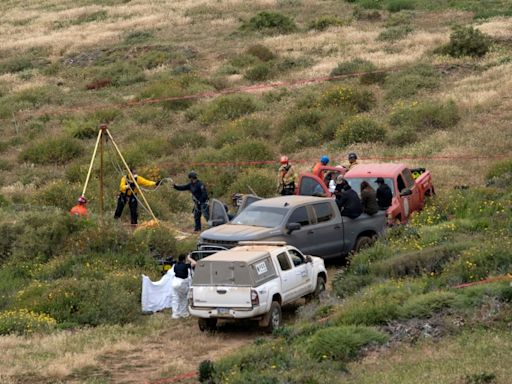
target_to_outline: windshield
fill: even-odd
[[[288,211],[286,208],[269,207],[253,206],[249,206],[230,222],[230,224],[241,225],[258,226],[262,227],[273,228],[279,226],[283,222],[284,218]]]
[[[353,190],[354,189],[359,195],[360,193],[360,186],[363,181],[367,181],[373,189],[377,190],[378,186],[379,185],[375,182],[376,178],[377,177],[373,177],[369,178],[348,178],[346,179],[349,184]],[[393,179],[392,178],[385,178],[384,181],[390,188],[394,197],[395,194]]]

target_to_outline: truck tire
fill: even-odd
[[[198,324],[200,331],[204,332],[206,331],[211,332],[216,330],[217,320],[216,318],[199,318],[198,320]]]
[[[310,303],[311,301],[315,299],[319,299],[321,294],[326,290],[325,284],[325,280],[322,276],[318,276],[317,278],[317,282],[315,290],[311,293],[305,296],[305,299],[306,303]]]
[[[273,301],[271,305],[270,309],[267,315],[269,320],[267,325],[266,325],[265,329],[267,332],[271,332],[275,329],[279,328],[281,326],[282,320],[282,315],[281,308],[280,304],[276,301]]]
[[[365,236],[359,236],[354,247],[354,252],[356,252],[356,253],[363,249],[368,248],[372,245],[374,241],[373,241],[371,237]]]

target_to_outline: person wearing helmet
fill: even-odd
[[[353,152],[352,152],[348,154],[348,158],[349,164],[346,168],[349,170],[355,166],[358,165],[357,158],[358,160],[357,154]]]
[[[76,205],[71,208],[70,213],[72,215],[82,217],[87,217],[88,213],[86,203],[87,205],[87,201],[86,199],[83,195],[79,197],[79,198]]]
[[[289,162],[288,156],[281,156],[280,161],[281,165],[278,172],[278,192],[282,195],[293,195],[295,192],[296,184],[298,176],[293,166]]]
[[[315,164],[315,165],[312,171],[313,174],[319,177],[321,177],[320,172],[321,174],[321,167],[326,166],[329,162],[330,160],[328,156],[325,155],[321,157],[319,162]]]
[[[196,232],[201,231],[201,215],[208,221],[210,217],[209,215],[208,194],[207,190],[204,184],[198,179],[198,175],[194,170],[188,173],[189,183],[181,185],[172,184],[175,190],[182,191],[187,191],[187,190],[191,192],[194,205],[193,213],[194,215],[194,231]]]
[[[138,175],[135,167],[130,169],[131,173],[121,178],[120,185],[120,193],[118,197],[117,205],[114,216],[115,219],[119,219],[121,216],[127,202],[129,204],[131,223],[133,225],[137,225],[138,221],[138,204],[137,195],[139,192],[138,186],[145,187],[154,187],[162,182],[159,180],[155,182],[144,178]]]

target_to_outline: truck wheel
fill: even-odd
[[[281,308],[280,304],[276,301],[273,301],[271,305],[270,309],[267,315],[268,315],[269,320],[268,324],[265,328],[267,332],[271,332],[275,329],[279,328],[281,326],[282,320],[282,315]]]
[[[372,238],[371,238],[367,236],[360,236],[357,240],[354,248],[354,252],[358,252],[363,249],[368,248],[373,244]]]
[[[316,287],[314,292],[305,296],[306,303],[308,303],[315,299],[319,299],[321,294],[326,291],[325,281],[323,277],[319,276],[317,278],[317,282]]]
[[[217,320],[216,318],[199,318],[198,320],[198,324],[200,331],[204,332],[205,331],[210,331],[208,332],[214,331],[216,330]]]

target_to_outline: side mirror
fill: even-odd
[[[211,221],[211,226],[213,227],[218,226],[226,223],[225,222],[223,219],[214,219],[212,220]]]
[[[305,259],[306,263],[312,263],[312,259],[310,255],[305,255]]]
[[[404,188],[400,193],[400,195],[401,197],[408,196],[412,194],[412,192],[410,188]]]
[[[301,224],[299,223],[290,223],[286,225],[287,233],[290,234],[294,231],[302,229],[301,228]]]

